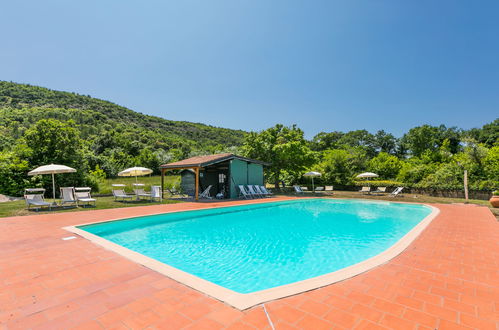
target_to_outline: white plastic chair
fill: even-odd
[[[153,201],[156,197],[160,202],[162,201],[161,190],[161,186],[151,186],[151,201]]]
[[[395,197],[399,195],[402,191],[405,188],[403,187],[397,187],[390,195],[390,197]]]

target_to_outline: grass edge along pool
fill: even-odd
[[[95,224],[66,228],[69,230],[95,242],[122,255],[209,295],[224,301],[237,308],[242,309],[248,308],[262,302],[275,299],[313,289],[333,283],[358,274],[383,263],[397,255],[410,244],[438,213],[438,209],[418,204],[380,202],[360,200],[316,199],[299,199],[299,200],[246,204],[217,208],[208,208],[200,210],[167,213],[159,215],[131,218]],[[203,219],[209,218],[210,223],[216,224],[213,217],[222,214],[235,214],[251,210],[276,207],[286,208],[286,205],[298,206],[308,204],[318,203],[331,206],[342,204],[348,204],[356,206],[362,206],[360,211],[366,211],[365,207],[378,207],[399,206],[406,206],[410,208],[422,207],[432,212],[421,220],[394,244],[382,252],[367,259],[337,270],[288,283],[248,293],[240,293],[203,278],[182,270],[169,264],[143,254],[98,236],[110,229],[108,234],[121,228],[124,223],[132,221],[136,224],[145,219],[153,223],[166,220],[158,220],[163,216],[168,217],[175,216],[175,222],[180,223],[181,227],[192,221],[191,226],[199,227],[200,215],[209,215]],[[370,221],[369,217],[371,212],[362,215],[363,221]],[[87,231],[100,227],[96,234]],[[320,213],[322,209],[312,208],[312,210]],[[250,217],[244,221],[256,222]],[[300,208],[291,210],[299,213]],[[327,240],[321,244],[330,244]],[[275,273],[278,277],[278,268]],[[223,222],[222,225],[230,227]],[[259,228],[251,228],[255,231]],[[186,220],[186,223],[179,222]]]

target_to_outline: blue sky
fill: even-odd
[[[66,1],[4,1],[1,6],[0,80],[28,83],[59,90],[73,91],[112,101],[137,111],[170,119],[201,122],[217,126],[259,131],[277,123],[296,124],[310,137],[321,131],[365,129],[373,132],[382,128],[399,136],[412,127],[427,123],[468,128],[481,126],[497,118],[499,113],[499,2],[495,0],[470,1],[440,0],[403,1],[399,0],[318,1],[271,0],[183,1]]]

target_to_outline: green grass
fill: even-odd
[[[114,197],[110,196],[104,197],[97,197],[96,207],[72,207],[58,208],[51,211],[46,210],[41,211],[27,210],[24,200],[0,203],[0,217],[5,217],[29,215],[56,213],[67,212],[82,211],[117,208],[153,205],[178,203],[182,201],[176,200],[168,200],[164,199],[161,203],[157,201],[151,202],[146,200],[138,201],[118,202],[114,200]],[[46,200],[50,202],[51,198]]]
[[[126,192],[133,193],[133,188],[132,184],[136,182],[135,177],[120,177],[116,178],[106,179],[104,183],[99,186],[99,194],[112,194],[112,184],[124,184],[127,186],[125,188]],[[137,178],[137,182],[145,184],[145,189],[150,190],[150,185],[161,185],[161,176],[143,176]],[[170,187],[173,185],[179,186],[180,182],[180,176],[166,175],[165,178],[165,187]]]

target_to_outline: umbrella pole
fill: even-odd
[[[314,178],[312,175],[312,192],[315,193],[314,184]]]
[[[52,177],[53,189],[53,204],[56,204],[55,199],[55,182],[54,173],[52,173]]]

